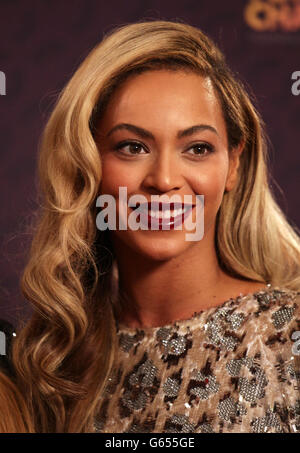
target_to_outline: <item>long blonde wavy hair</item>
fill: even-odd
[[[85,59],[62,91],[44,130],[40,146],[38,170],[40,208],[27,263],[21,279],[21,291],[33,308],[33,315],[26,325],[20,326],[13,344],[12,359],[16,374],[15,384],[19,395],[23,395],[28,412],[21,411],[25,420],[31,420],[34,432],[93,432],[93,421],[101,406],[104,387],[112,368],[115,353],[114,294],[116,283],[114,272],[115,257],[109,240],[109,233],[97,231],[95,202],[101,180],[101,152],[94,138],[98,121],[116,87],[127,78],[151,69],[163,69],[192,71],[211,80],[221,104],[227,128],[229,152],[241,142],[245,143],[235,189],[225,194],[218,215],[215,242],[220,265],[230,274],[295,290],[300,289],[300,241],[296,227],[291,225],[279,207],[272,192],[267,169],[268,159],[267,148],[268,142],[263,121],[254,105],[255,101],[236,76],[228,67],[223,54],[209,38],[197,28],[181,22],[157,20],[123,25],[109,32]],[[29,421],[23,430],[32,429]]]

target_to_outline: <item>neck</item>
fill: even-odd
[[[220,267],[217,258],[213,240],[203,240],[196,243],[180,255],[166,261],[157,262],[133,251],[125,249],[123,244],[118,244],[117,260],[119,273],[120,315],[120,322],[130,327],[149,327],[163,325],[178,319],[187,319],[197,312],[217,305],[222,302],[225,294],[224,287],[228,290],[229,282],[234,280],[223,272]],[[233,295],[229,292],[228,298]]]

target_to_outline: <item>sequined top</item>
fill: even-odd
[[[101,411],[95,421],[95,431],[106,433],[266,433],[300,433],[300,292],[268,285],[265,289],[226,300],[223,304],[195,313],[189,320],[181,320],[162,327],[130,328],[116,322],[118,346],[114,367],[107,384]]]

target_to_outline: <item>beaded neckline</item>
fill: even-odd
[[[200,320],[203,315],[209,315],[218,310],[218,309],[225,308],[228,304],[231,307],[243,303],[259,294],[261,295],[273,291],[292,291],[282,287],[275,287],[268,283],[264,288],[257,291],[245,294],[246,293],[240,293],[240,295],[236,297],[230,298],[219,304],[215,306],[195,312],[191,317],[184,319],[178,319],[164,325],[159,326],[143,327],[130,327],[115,320],[117,330],[118,334],[127,334],[134,335],[139,332],[142,331],[149,334],[153,333],[157,330],[163,328],[167,329],[170,328],[174,328],[175,325],[184,327],[185,326],[196,320]]]

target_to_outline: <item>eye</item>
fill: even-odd
[[[188,149],[187,153],[193,156],[198,156],[200,157],[205,156],[214,152],[214,147],[210,145],[207,143],[197,143]],[[196,152],[194,153],[189,153],[190,150],[196,150]]]
[[[119,143],[114,147],[114,149],[123,153],[124,154],[129,155],[133,155],[146,154],[147,152],[141,153],[143,152],[139,152],[144,149],[142,144],[141,144],[137,142],[130,141],[127,141]],[[127,147],[127,153],[125,150]]]

